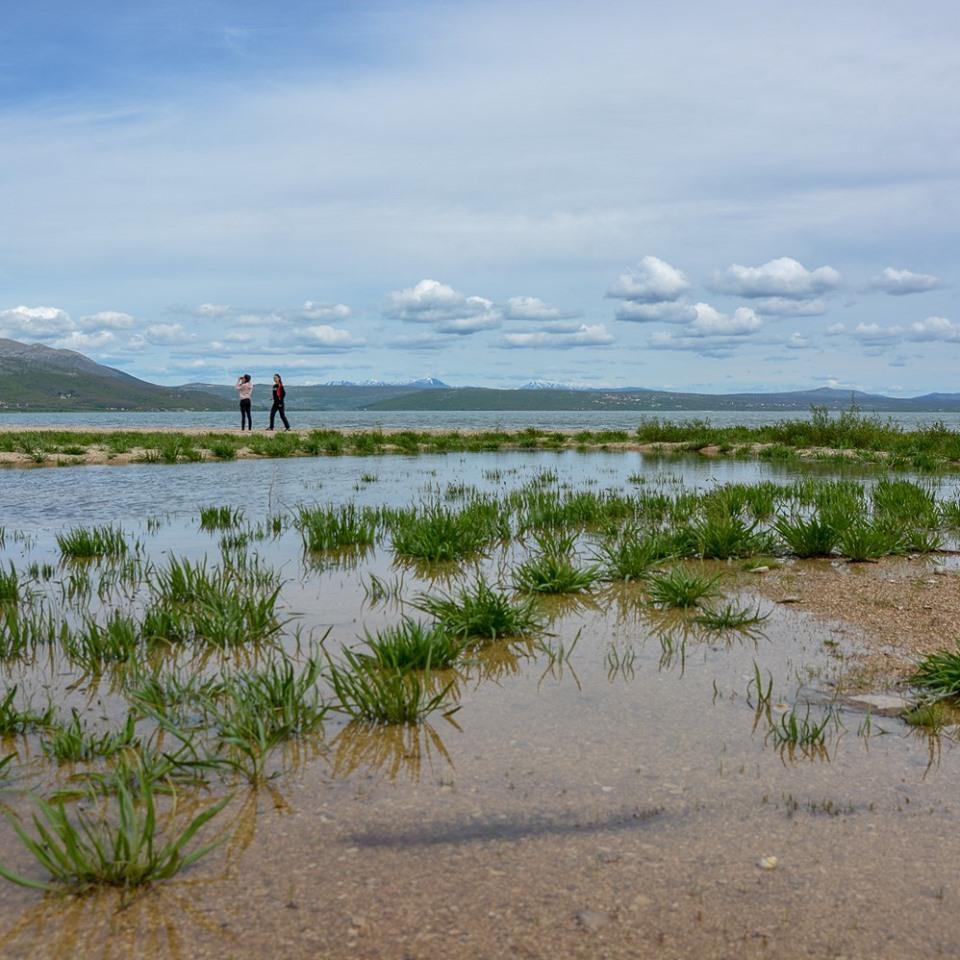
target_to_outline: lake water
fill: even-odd
[[[220,823],[225,843],[178,877],[119,910],[113,891],[81,898],[49,897],[0,881],[0,954],[6,959],[133,956],[159,960],[211,957],[440,958],[639,956],[850,957],[956,956],[960,938],[956,881],[959,751],[947,736],[936,748],[897,719],[877,719],[865,730],[863,714],[840,709],[817,750],[784,749],[770,729],[806,688],[836,680],[857,643],[856,632],[759,596],[755,577],[715,563],[726,596],[768,615],[755,633],[707,633],[685,616],[653,610],[637,584],[601,586],[583,598],[542,598],[548,629],[541,643],[498,643],[473,653],[449,678],[459,711],[415,726],[379,728],[330,714],[321,733],[290,741],[269,761],[272,778],[255,789],[224,774],[209,774],[207,788],[177,787],[185,809],[231,793]],[[259,535],[245,548],[281,575],[282,646],[298,660],[320,636],[332,655],[410,614],[417,596],[469,582],[477,570],[507,586],[526,546],[518,542],[492,545],[488,555],[445,572],[399,561],[387,536],[351,561],[307,557],[290,515],[297,503],[407,504],[468,488],[501,494],[532,481],[579,490],[703,489],[720,483],[828,474],[826,468],[698,458],[661,459],[636,453],[512,452],[285,460],[6,471],[2,482],[0,568],[50,564],[49,579],[29,586],[73,623],[114,610],[137,617],[148,599],[153,573],[175,556],[223,564],[219,531],[200,530],[199,507],[211,503],[241,507],[251,531],[279,513],[287,516],[280,533]],[[118,665],[86,675],[53,643],[27,656],[0,660],[1,686],[40,709],[52,700],[62,721],[72,707],[97,731],[119,728],[129,708],[133,669]],[[146,579],[137,588],[113,581],[107,564],[61,562],[55,536],[69,526],[110,522],[122,526]],[[75,787],[80,765],[53,763],[33,733],[2,738],[0,754],[19,753],[3,804],[27,818],[30,793]],[[138,666],[201,674],[234,672],[266,654],[242,647],[221,651],[186,641],[153,650]],[[42,875],[5,824],[0,829],[0,863],[38,880]],[[399,601],[375,602],[362,586],[373,575],[398,584]],[[774,684],[771,714],[759,709],[750,684],[756,667]],[[78,575],[90,576],[89,593],[71,593]],[[137,733],[149,737],[152,724],[142,717]],[[873,575],[865,566],[846,575]]]
[[[809,411],[661,411],[646,413],[615,411],[309,411],[292,410],[287,413],[295,428],[360,429],[443,429],[518,430],[530,427],[548,430],[566,430],[635,429],[644,417],[676,422],[706,419],[717,426],[760,426],[784,420],[809,419]],[[20,427],[45,426],[49,427],[64,426],[98,428],[125,428],[135,430],[159,428],[235,428],[238,419],[232,412],[143,412],[11,413],[0,413],[0,426]],[[953,429],[960,429],[960,413],[894,413],[878,415],[906,429],[911,429],[941,421]],[[267,427],[268,415],[262,411],[254,411],[254,426],[259,429]]]

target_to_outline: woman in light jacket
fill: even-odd
[[[241,421],[241,432],[245,427],[252,432],[251,401],[253,386],[250,374],[245,374],[239,377],[236,386],[240,399]]]

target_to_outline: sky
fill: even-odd
[[[960,110],[960,9],[955,0],[773,3],[767,0],[646,2],[323,0],[34,0],[5,6],[0,64],[0,337],[71,349],[156,383],[232,382],[240,372],[262,379],[278,370],[288,384],[437,377],[452,385],[517,387],[531,380],[717,392],[834,386],[897,395],[960,390]]]

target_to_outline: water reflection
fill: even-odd
[[[401,777],[418,784],[424,774],[435,775],[439,769],[455,766],[438,729],[427,721],[417,725],[400,724],[385,726],[376,726],[354,721],[342,728],[331,743],[331,775],[338,779],[347,778],[358,772],[382,776],[392,782]],[[453,718],[447,715],[444,719],[451,729],[461,730]]]

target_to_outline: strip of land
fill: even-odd
[[[918,470],[948,470],[960,467],[960,434],[939,423],[917,430],[907,430],[889,422],[849,412],[835,418],[816,410],[810,420],[782,422],[758,427],[717,427],[705,420],[682,423],[646,419],[634,430],[569,430],[549,431],[531,428],[520,431],[457,430],[314,430],[276,433],[196,428],[139,430],[121,428],[45,427],[23,428],[0,424],[0,466],[23,467],[96,464],[169,463],[306,456],[400,454],[510,450],[622,450],[658,455],[693,453],[709,457],[756,458],[774,461],[796,460],[873,463]]]

